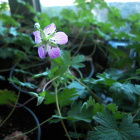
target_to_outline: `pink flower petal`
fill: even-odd
[[[33,33],[35,37],[35,43],[37,44],[41,42],[41,33],[38,31],[37,31],[33,32]]]
[[[46,54],[47,54],[46,49],[42,46],[41,45],[38,49],[38,53],[40,58],[44,59]]]
[[[59,44],[66,44],[68,41],[68,36],[63,32],[58,32],[56,33],[55,33],[53,37],[50,39],[54,40],[54,43]]]
[[[44,28],[44,30],[43,30],[46,36],[47,38],[48,36],[48,35],[52,34],[56,29],[56,27],[54,23],[51,23],[51,24]]]
[[[60,49],[57,47],[51,47],[49,44],[47,47],[48,54],[50,57],[51,58],[56,58],[60,56]]]

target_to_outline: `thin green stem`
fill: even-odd
[[[106,53],[104,51],[100,45],[98,43],[98,48],[101,50],[105,57],[107,57]]]
[[[88,125],[92,131],[95,131],[95,129],[91,126],[92,125],[88,123]]]
[[[135,119],[132,121],[140,121],[140,119]]]
[[[73,41],[70,45],[72,46],[79,36],[81,32],[81,29],[76,36]],[[67,49],[69,49],[69,45],[68,44]]]
[[[96,43],[94,47],[94,48],[91,54],[87,56],[90,57],[95,53],[96,49]]]
[[[119,56],[113,51],[110,49],[108,48],[110,47],[106,47],[107,51],[108,50],[114,54],[116,56],[117,60],[120,60]],[[105,48],[104,46],[103,47]]]
[[[76,81],[80,83],[82,85],[91,93],[92,93],[92,94],[96,99],[100,101],[106,105],[106,103],[101,99],[92,91],[84,84],[75,77],[74,77]]]
[[[133,115],[133,120],[139,112],[140,111],[140,107],[136,112],[134,116]]]
[[[2,139],[5,140],[12,139],[17,137],[25,135],[33,131],[38,128],[38,127],[51,120],[53,117],[52,117],[48,119],[43,122],[39,125],[27,132],[21,134],[17,136],[11,137],[6,139]]]
[[[79,138],[77,132],[74,121],[73,122],[74,130],[76,134],[77,140],[79,140]]]
[[[83,76],[80,70],[73,67],[79,74],[81,79],[83,78]]]
[[[61,117],[61,113],[59,107],[58,99],[57,94],[57,86],[55,86],[55,97],[57,110],[60,117]],[[71,139],[66,128],[64,123],[62,119],[60,119],[65,132],[69,140],[71,140]]]
[[[85,36],[83,38],[82,43],[81,41],[80,45],[72,57],[73,57],[78,53],[82,46],[87,36],[87,34],[85,34]]]
[[[19,90],[16,102],[15,101],[15,105],[12,110],[6,118],[0,125],[0,127],[7,121],[15,109],[15,107],[18,101],[20,94],[20,90]]]

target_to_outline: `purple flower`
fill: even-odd
[[[45,56],[47,53],[48,51],[48,55],[51,57],[49,58],[56,58],[60,56],[60,50],[58,46],[56,45],[59,44],[66,44],[68,41],[68,36],[63,32],[56,32],[56,27],[54,23],[51,23],[51,24],[44,28],[44,30],[39,29],[39,31],[36,31],[33,33],[35,37],[35,43],[37,44],[39,57],[43,59],[45,58]]]

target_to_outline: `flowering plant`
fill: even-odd
[[[44,102],[47,106],[49,104],[56,103],[57,110],[56,114],[52,115],[52,119],[48,119],[49,122],[54,123],[61,121],[62,125],[69,140],[72,138],[86,138],[89,140],[97,140],[101,139],[108,140],[110,137],[117,140],[126,139],[126,140],[136,138],[137,140],[140,135],[140,129],[137,123],[133,123],[139,118],[139,110],[137,102],[140,95],[139,90],[140,86],[131,84],[131,82],[128,82],[127,76],[121,76],[119,72],[115,69],[111,69],[101,74],[97,74],[97,79],[92,78],[90,79],[83,78],[79,79],[72,75],[69,67],[73,67],[78,70],[79,68],[84,67],[83,63],[84,59],[84,55],[78,55],[72,58],[70,52],[65,50],[60,50],[55,43],[62,44],[67,43],[68,39],[66,34],[58,32],[58,37],[55,31],[55,26],[53,23],[46,27],[43,32],[40,28],[38,23],[34,25],[39,31],[34,32],[36,45],[38,48],[38,53],[41,58],[45,57],[47,50],[52,62],[52,69],[47,69],[45,74],[49,80],[45,85],[42,92],[38,94],[30,91],[30,95],[37,98],[37,106]],[[74,131],[72,132],[68,132],[63,120],[67,120]],[[46,88],[51,82],[53,86],[52,90],[46,90]],[[39,74],[34,75],[34,79],[44,75],[44,72]],[[85,133],[81,132],[78,128],[79,126],[83,129]],[[138,69],[135,75],[138,75],[139,71]],[[128,106],[132,106],[130,110],[127,108]],[[128,75],[128,71],[123,74]],[[127,103],[127,107],[123,105]],[[104,95],[104,98],[101,97]],[[132,109],[132,112],[129,111]]]
[[[66,34],[62,32],[56,32],[56,28],[54,23],[52,23],[43,30],[41,29],[39,24],[36,22],[35,27],[38,31],[34,32],[36,47],[38,47],[38,53],[40,58],[44,59],[48,51],[52,64],[50,69],[46,69],[46,71],[38,74],[38,73],[33,76],[33,78],[38,78],[42,76],[46,76],[49,81],[44,85],[43,89],[39,94],[34,92],[29,92],[32,97],[37,98],[37,106],[44,103],[46,105],[55,103],[57,110],[53,116],[39,125],[41,125],[48,121],[49,122],[54,123],[61,122],[65,132],[69,140],[73,138],[81,139],[96,140],[106,140],[111,139],[118,140],[126,139],[124,140],[139,139],[140,135],[140,129],[138,124],[139,120],[139,109],[140,85],[131,83],[131,79],[139,79],[140,69],[137,69],[137,71],[119,71],[116,69],[108,69],[104,72],[100,74],[98,73],[95,78],[78,78],[73,75],[69,67],[75,68],[79,73],[79,69],[86,66],[82,63],[85,61],[83,55],[77,55],[71,58],[71,52],[65,50],[59,49],[57,44],[64,44],[68,42],[68,38]],[[74,131],[68,131],[68,128],[64,122],[64,120],[68,120],[67,121]],[[45,88],[50,84],[54,87],[48,90]]]
[[[38,73],[33,76],[37,81],[39,77],[45,76],[48,81],[44,86],[43,89],[40,93],[30,92],[30,95],[37,99],[37,107],[41,104],[49,105],[50,104],[56,104],[57,111],[53,114],[51,118],[40,124],[41,125],[47,122],[54,123],[61,122],[67,136],[69,140],[74,138],[92,140],[106,140],[110,139],[119,140],[123,139],[128,140],[139,139],[140,135],[139,120],[140,122],[140,87],[138,83],[140,70],[132,66],[136,60],[139,62],[139,57],[129,58],[126,53],[117,48],[114,48],[110,46],[106,48],[110,54],[109,60],[111,69],[107,69],[102,73],[98,73],[89,79],[85,77],[76,78],[70,69],[72,67],[82,75],[79,69],[85,67],[83,63],[85,60],[83,55],[78,55],[71,58],[71,51],[67,51],[59,48],[58,44],[66,44],[68,41],[68,36],[63,32],[56,32],[56,27],[53,22],[42,30],[39,24],[37,22],[34,27],[38,30],[34,32],[36,46],[38,49],[38,56],[46,61],[45,57],[48,53],[52,64],[50,69],[47,68],[43,73]],[[111,37],[116,37],[120,38],[125,36],[126,39],[130,39],[129,49],[131,48],[139,54],[139,43],[134,41],[139,41],[139,34],[138,29],[139,22],[136,15],[130,17],[128,22],[132,22],[132,29],[130,33],[133,33],[134,35],[121,32],[118,34],[112,29],[112,25],[119,29],[124,24],[121,19],[122,19],[118,11],[114,8],[109,8],[105,2],[97,0],[102,8],[107,7],[109,11],[108,15],[109,21],[104,23],[95,20],[91,12],[94,8],[96,4],[92,4],[95,0],[87,1],[76,0],[78,7],[82,9],[79,12],[81,16],[70,10],[63,10],[62,15],[65,22],[60,24],[67,31],[71,30],[70,27],[72,27],[73,34],[72,35],[75,39],[71,44],[78,38],[82,38],[81,45],[77,44],[79,50],[85,40],[90,43],[94,43],[92,55],[94,54],[97,47],[104,53],[102,46],[105,48],[102,42],[106,39],[111,39]],[[73,131],[69,131],[68,127],[64,121],[65,119],[71,127]],[[49,22],[44,22],[44,18],[40,18],[43,25]],[[48,84],[52,84],[52,88],[47,89]],[[66,15],[70,12],[72,12],[69,17]],[[14,82],[20,83],[17,78]],[[84,18],[86,14],[88,18]],[[50,21],[52,19],[45,18]],[[27,82],[23,84],[27,86]],[[28,86],[32,86],[28,82]],[[113,69],[112,67],[117,68],[119,69]],[[116,23],[116,17],[118,18]]]

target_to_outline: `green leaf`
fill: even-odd
[[[92,111],[94,115],[97,115],[98,112],[104,113],[104,110],[105,106],[103,104],[95,103],[95,99],[92,99],[92,95],[91,97],[90,95],[89,100],[87,100],[87,103],[88,107],[91,106],[93,107],[93,111]],[[113,114],[116,120],[118,119],[122,119],[125,115],[124,113],[120,113],[120,111],[117,111],[117,108],[115,104],[108,104],[107,107],[110,111],[112,111]]]
[[[1,19],[4,26],[11,25],[16,27],[20,27],[20,23],[18,23],[15,19],[10,16],[6,14],[2,14],[0,18]]]
[[[21,4],[26,5],[26,2],[23,0],[17,0],[17,2]]]
[[[80,84],[79,82],[73,81],[72,83],[68,85],[69,90],[70,89],[75,88],[76,89],[76,93],[78,96],[73,98],[73,100],[76,100],[78,97],[79,95],[82,99],[83,96],[83,99],[86,95],[85,94],[85,87]]]
[[[89,108],[86,102],[82,104],[82,103],[81,101],[77,102],[79,103],[73,102],[71,106],[71,110],[69,111],[68,111],[67,115],[69,116],[65,117],[62,117],[55,115],[52,116],[56,118],[71,120],[74,121],[80,121],[91,122],[93,116],[92,109],[93,111],[93,107],[90,106]]]
[[[136,72],[137,75],[140,75],[140,69],[137,69]]]
[[[109,90],[112,94],[115,101],[118,100],[124,99],[122,98],[129,99],[130,101],[134,100],[132,101],[136,101],[136,96],[134,95],[138,94],[136,95],[140,95],[140,90],[139,92],[140,88],[140,85],[136,85],[134,86],[133,84],[129,83],[124,83],[122,84],[118,82],[117,82],[113,83],[113,84],[109,89]]]
[[[87,105],[90,106],[94,106],[95,104],[95,99],[92,99],[92,95],[91,97],[90,95],[89,100],[87,100]]]
[[[109,86],[114,85],[112,84],[116,82],[116,81],[112,76],[105,72],[104,73],[98,74],[96,74],[96,77],[99,79],[94,79],[92,78],[88,80],[86,79],[85,78],[84,82],[88,82],[94,85],[97,84],[101,85],[101,84],[105,86]]]
[[[6,102],[14,103],[15,103],[15,102],[17,98],[15,97],[17,97],[14,91],[9,91],[11,90],[3,89],[5,90],[0,90],[0,105],[9,104]]]
[[[66,51],[62,51],[61,49],[61,56],[54,59],[52,59],[53,64],[56,66],[62,66],[63,67],[70,66],[70,58],[69,60],[70,56],[70,52]],[[66,58],[66,62],[65,60]],[[67,55],[68,55],[68,56],[67,57]]]
[[[54,67],[55,66],[59,66],[67,68],[71,66],[78,69],[79,68],[86,66],[85,65],[79,62],[83,62],[84,60],[84,56],[83,55],[79,55],[75,56],[71,61],[70,52],[64,50],[62,51],[61,52],[61,56],[57,58],[53,59],[52,59]]]
[[[45,97],[46,93],[46,91],[42,91],[44,92],[39,93],[40,96]]]
[[[43,96],[39,96],[37,99],[37,106],[41,104],[43,102],[44,98]]]
[[[11,27],[9,31],[10,34],[16,37],[18,35],[17,28],[18,27]]]
[[[72,64],[71,66],[77,69],[85,67],[85,65],[81,63],[75,63],[77,64]]]
[[[93,116],[92,109],[93,111],[93,107],[90,106],[89,108],[86,102],[85,104],[84,102],[83,106],[81,101],[77,102],[79,103],[73,102],[73,103],[71,107],[71,109],[72,110],[68,111],[68,117],[69,117],[74,120],[81,120],[87,122],[91,122],[91,117]]]
[[[120,49],[112,47],[113,46],[108,46],[110,47],[105,48],[109,51],[111,59],[122,58],[127,57],[127,54]]]
[[[63,62],[68,66],[70,65],[70,63],[71,59],[70,61],[71,56],[69,51],[67,51],[63,50],[62,52],[61,50],[61,57]]]
[[[98,112],[103,112],[103,110],[105,106],[103,104],[95,103],[95,99],[92,99],[92,95],[91,97],[90,95],[89,100],[87,100],[87,103],[88,107],[92,106],[93,108],[92,112],[93,112],[94,115],[97,115]]]
[[[132,123],[133,121],[133,119],[131,115],[126,115],[122,121],[120,125],[121,126],[118,126],[112,113],[106,108],[104,110],[104,114],[100,113],[97,114],[99,115],[94,116],[93,119],[100,124],[102,124],[96,127],[95,126],[95,131],[89,131],[88,134],[88,140],[100,140],[98,139],[107,140],[133,140],[134,138],[138,138],[140,135],[140,129],[138,124],[136,123]]]
[[[102,37],[108,40],[110,39],[110,36],[109,36],[104,33],[103,34],[103,30],[102,32],[99,28],[95,28],[94,31],[94,33],[101,37]]]
[[[7,28],[2,26],[0,26],[0,35],[2,35],[4,37],[7,30]]]
[[[55,78],[57,76],[62,76],[68,69],[68,67],[67,66],[58,68],[57,69],[54,73]]]
[[[9,10],[7,9],[9,8],[7,2],[1,1],[0,5],[0,9],[1,13],[3,11]]]
[[[32,76],[33,74],[27,71],[25,71],[21,69],[14,69],[14,71],[18,73],[19,72],[23,73],[24,74],[28,74]]]
[[[129,20],[133,21],[131,22],[138,21],[140,18],[140,14],[138,13],[133,14],[129,15]]]
[[[124,113],[120,113],[122,112],[118,111],[113,114],[113,115],[116,120],[118,119],[122,119],[126,114]]]
[[[43,13],[41,12],[36,15],[38,16],[34,18],[34,21],[40,24],[40,25],[43,30],[46,26],[47,25],[51,24],[51,23],[50,19],[46,13]]]
[[[34,92],[27,92],[33,97],[38,97],[38,94]]]
[[[109,104],[108,103],[107,108],[112,111],[113,114],[117,109],[116,105],[114,104]]]
[[[24,83],[20,81],[15,77],[11,78],[9,78],[7,79],[11,82],[9,83],[15,83],[19,85],[29,87],[27,88],[34,89],[38,87],[36,86],[35,85],[28,82]]]
[[[125,79],[129,77],[133,77],[137,76],[135,73],[135,68],[133,68],[129,70],[125,71],[112,68],[108,69],[106,69],[105,72],[105,74],[106,72],[109,77],[110,78],[116,80]]]
[[[66,88],[65,88],[63,92],[59,92],[57,93],[58,101],[61,106],[64,106],[69,104],[73,102],[72,98],[79,95],[76,94],[76,92],[75,88],[70,89]],[[53,92],[47,91],[46,91],[45,95],[45,99],[44,104],[48,104],[55,103],[56,102],[55,98],[55,94]]]
[[[72,59],[71,64],[71,66],[77,69],[80,68],[84,67],[85,65],[79,62],[83,62],[84,60],[84,55],[77,55]]]
[[[35,74],[32,78],[38,78],[42,76],[47,76],[49,74],[46,70],[45,72],[39,74]]]

